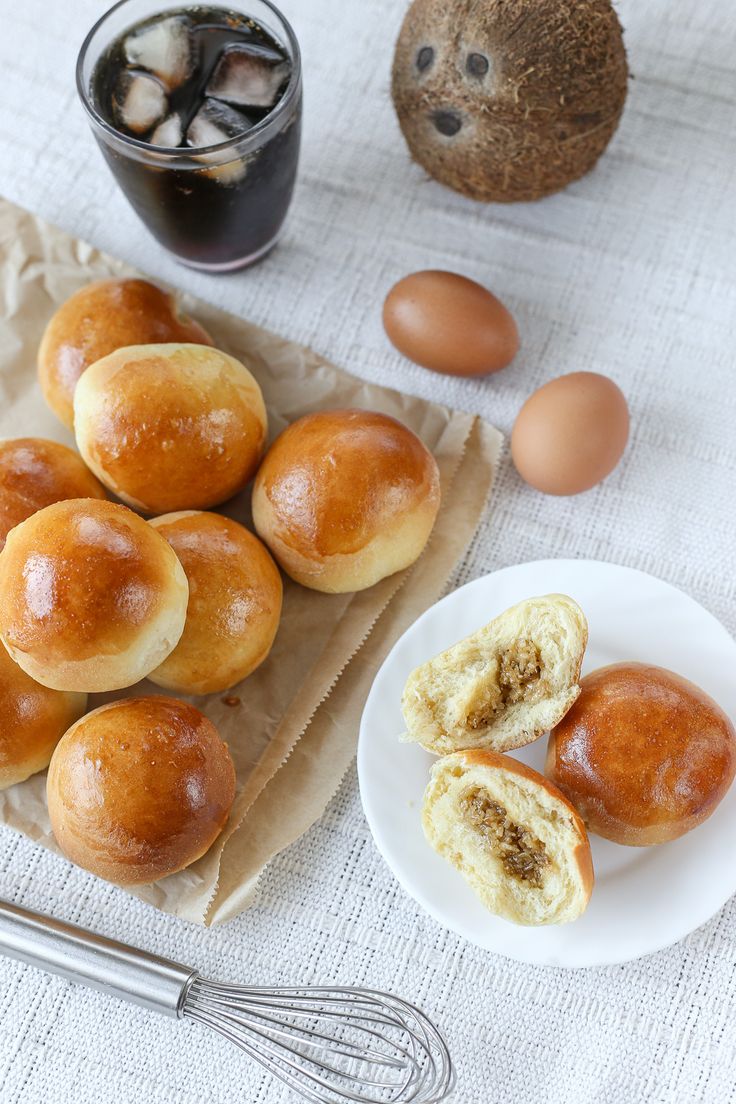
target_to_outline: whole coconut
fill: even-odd
[[[621,26],[609,0],[415,0],[406,16],[397,43],[393,67],[392,93],[399,121],[413,157],[437,180],[478,201],[532,201],[561,189],[593,168],[617,128],[626,98],[628,70]]]

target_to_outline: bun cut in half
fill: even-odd
[[[578,681],[588,635],[586,616],[570,597],[555,594],[523,601],[433,659],[416,668],[408,678],[402,698],[402,710],[407,729],[407,740],[418,742],[434,754],[447,754],[461,749],[486,748],[501,752],[518,748],[532,742],[560,721],[580,694]]]
[[[457,868],[489,911],[518,925],[535,926],[566,923],[575,920],[585,911],[593,888],[594,877],[590,848],[582,818],[557,788],[542,776],[517,760],[488,750],[458,752],[440,759],[434,766],[423,804],[423,824],[426,837],[437,852]]]
[[[74,499],[50,505],[11,530],[0,558],[0,638],[13,659],[35,680],[52,689],[81,692],[105,692],[133,685],[161,663],[174,648],[184,629],[188,597],[187,578],[173,550],[159,533],[126,507],[102,500]]]

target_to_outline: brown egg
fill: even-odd
[[[573,495],[590,489],[606,477],[616,467],[625,449],[629,431],[629,412],[624,394],[612,380],[594,372],[575,372],[550,381],[531,395],[518,414],[511,438],[512,458],[519,473],[527,483],[546,494]]]
[[[384,302],[383,321],[387,336],[400,352],[414,362],[433,371],[458,376],[479,376],[497,372],[511,363],[519,348],[519,336],[515,321],[505,306],[488,290],[472,280],[457,274],[436,270],[425,270],[406,276],[392,288]]]

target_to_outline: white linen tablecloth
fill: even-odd
[[[282,0],[303,45],[306,76],[306,127],[299,187],[283,244],[261,267],[230,277],[203,277],[174,264],[145,233],[114,184],[94,145],[75,95],[73,72],[77,45],[105,5],[95,0],[0,0],[0,192],[130,263],[315,348],[357,374],[483,414],[507,433],[523,399],[547,378],[577,369],[596,369],[616,378],[630,399],[634,434],[622,465],[603,486],[572,500],[544,498],[521,484],[505,453],[490,515],[453,581],[455,585],[507,564],[551,556],[594,557],[643,568],[683,588],[735,630],[736,383],[734,378],[736,115],[736,10],[732,0],[620,0],[634,78],[622,127],[597,171],[562,194],[536,205],[485,208],[430,183],[408,158],[391,108],[389,74],[393,42],[405,7],[401,0]],[[531,968],[479,950],[438,927],[399,888],[370,840],[352,773],[317,826],[268,868],[254,908],[227,926],[206,931],[158,913],[5,830],[1,832],[0,894],[197,966],[213,975],[265,983],[334,981],[394,988],[434,1014],[447,1034],[459,1073],[457,1103],[584,1104],[727,1102],[736,1095],[736,908],[732,901],[708,925],[668,951],[622,967],[578,972]],[[190,1025],[176,1024],[0,959],[0,1102],[270,1104],[295,1099],[228,1046]],[[514,367],[495,378],[472,382],[435,377],[401,359],[382,334],[380,307],[387,289],[402,274],[425,266],[458,270],[491,286],[515,311],[524,347]]]

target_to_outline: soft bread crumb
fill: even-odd
[[[408,678],[401,703],[409,740],[415,740],[437,755],[467,748],[485,747],[500,751],[515,749],[536,739],[560,721],[580,694],[578,681],[587,639],[587,622],[578,605],[566,595],[550,595],[521,602],[446,651],[416,669]]]
[[[587,834],[581,818],[556,787],[541,775],[517,761],[491,751],[466,751],[443,757],[434,766],[424,800],[423,824],[426,837],[435,849],[458,869],[489,911],[514,923],[531,926],[564,923],[577,919],[587,907],[593,884],[593,870]]]

